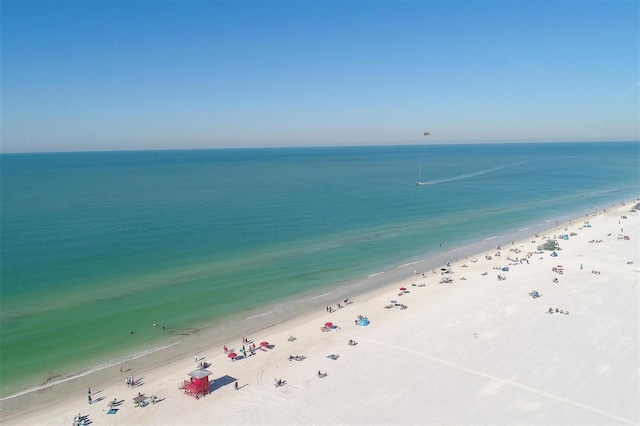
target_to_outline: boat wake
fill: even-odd
[[[498,166],[493,168],[487,169],[472,173],[457,176],[449,178],[420,182],[422,181],[416,181],[416,186],[434,185],[444,183],[466,179],[477,176],[485,174],[518,164],[522,164],[522,162],[514,164]]]

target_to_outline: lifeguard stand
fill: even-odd
[[[190,380],[184,380],[184,393],[198,399],[201,395],[204,396],[210,393],[209,390],[209,381],[208,376],[212,374],[212,373],[202,368],[201,369],[195,370],[189,373]]]

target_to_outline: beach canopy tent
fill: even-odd
[[[357,320],[357,324],[360,326],[365,326],[369,325],[370,321],[365,317],[361,317]]]
[[[139,395],[133,398],[133,400],[135,403],[139,403],[146,400],[147,399],[146,395],[142,394],[139,394]]]
[[[212,373],[202,368],[201,369],[195,370],[189,373],[190,380],[184,380],[184,393],[188,395],[192,396],[197,399],[201,396],[209,395],[209,380],[208,376],[212,374]]]
[[[538,250],[542,250],[551,251],[556,250],[557,246],[556,240],[548,240],[548,241],[544,243],[544,244],[537,247]]]

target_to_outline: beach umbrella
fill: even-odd
[[[228,354],[228,357],[232,359],[238,356],[235,352],[232,352]]]
[[[139,394],[139,395],[133,398],[133,401],[137,403],[139,403],[147,399],[147,397],[143,394]]]
[[[264,341],[260,343],[260,346],[265,347],[269,346],[269,343],[265,341]]]
[[[401,287],[400,290],[401,291],[406,291],[406,288],[405,287]]]
[[[391,300],[390,303],[395,304],[398,302],[395,300]]]
[[[328,323],[325,323],[325,327],[332,328],[333,326],[334,325],[330,322],[326,322]]]

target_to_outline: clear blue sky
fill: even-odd
[[[422,144],[424,130],[432,132],[428,142],[640,140],[639,108],[640,4],[637,0],[567,1],[197,1],[1,1],[2,152],[380,144]]]

